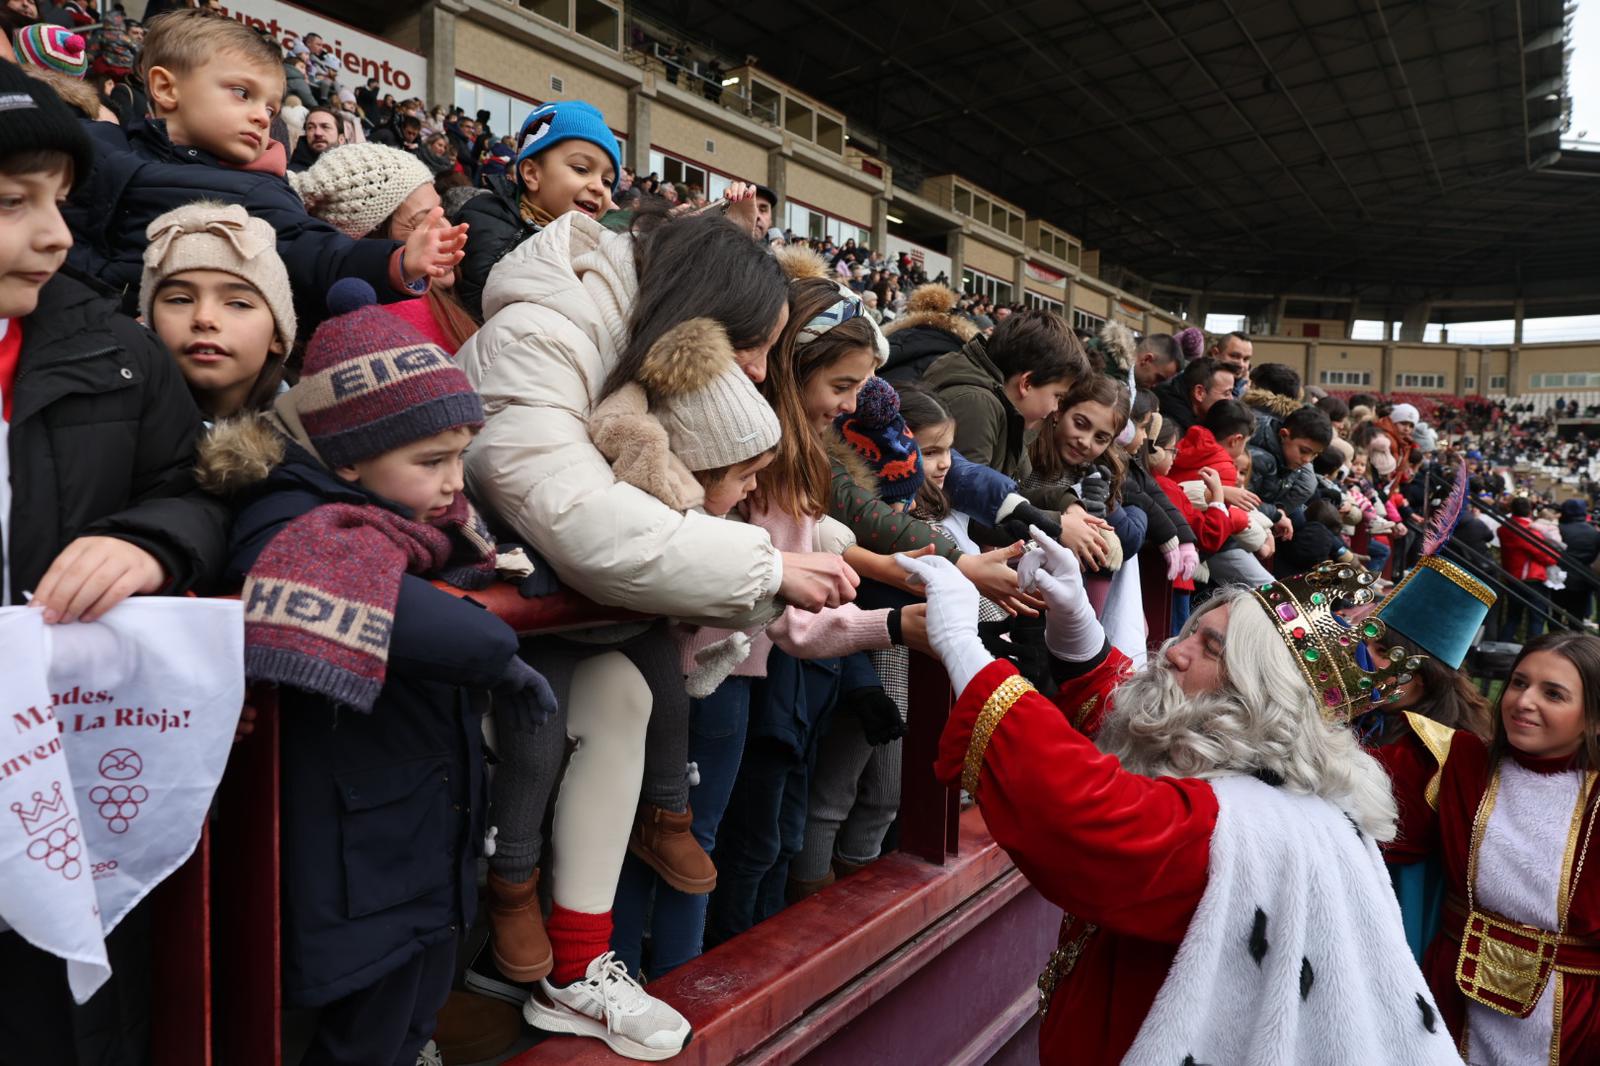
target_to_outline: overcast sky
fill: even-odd
[[[1573,100],[1573,121],[1568,136],[1574,139],[1581,138],[1591,143],[1600,142],[1600,0],[1579,0],[1571,39],[1574,51],[1570,61],[1569,84]]]

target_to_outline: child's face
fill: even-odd
[[[914,435],[920,452],[926,482],[942,490],[953,461],[952,453],[956,423],[952,420],[926,427]]]
[[[524,161],[518,168],[522,186],[532,203],[554,217],[576,210],[597,220],[611,208],[610,191],[616,176],[608,155],[590,142],[574,140],[560,143]]]
[[[1348,465],[1350,479],[1360,479],[1366,477],[1368,465],[1367,457],[1364,452],[1355,452]]]
[[[472,432],[464,427],[457,427],[337,470],[338,475],[400,506],[416,521],[436,520],[444,515],[464,487],[463,454],[472,438]]]
[[[717,517],[724,517],[748,497],[756,488],[757,475],[773,461],[774,453],[770,451],[732,467],[719,479],[705,488],[705,501],[703,507],[707,514]]]
[[[12,175],[0,173],[0,318],[23,317],[35,311],[40,290],[61,266],[73,240],[59,210],[70,188],[70,164],[64,160],[57,169]]]
[[[1290,437],[1287,429],[1280,429],[1279,434],[1287,468],[1291,470],[1298,469],[1315,460],[1324,451],[1324,445],[1308,439]]]
[[[1147,465],[1152,474],[1162,476],[1169,474],[1175,457],[1175,450],[1170,447],[1154,444],[1151,449]]]
[[[1575,666],[1564,657],[1552,652],[1542,651],[1529,654],[1518,664],[1502,696],[1500,710],[1508,741],[1521,752],[1536,757],[1557,757],[1573,754],[1582,745],[1589,728],[1585,714],[1585,698],[1581,678]]]
[[[203,409],[217,418],[239,412],[270,354],[283,354],[270,308],[258,290],[234,275],[214,270],[192,270],[173,275],[160,284],[152,302],[150,324],[179,364],[180,370]]]
[[[201,148],[229,165],[242,166],[258,161],[268,148],[271,121],[279,106],[285,88],[282,70],[246,62],[236,54],[223,53],[187,73],[177,73],[162,67],[152,67],[146,84],[155,116],[166,120],[168,134],[173,143]]]
[[[808,419],[819,432],[825,432],[839,415],[854,413],[857,394],[861,386],[876,368],[875,352],[864,346],[846,354],[827,366],[818,368],[805,382],[802,388],[802,405]]]
[[[1034,385],[1031,381],[1031,374],[1026,373],[1017,378],[1015,406],[1024,419],[1026,429],[1034,429],[1058,410],[1062,400],[1070,390],[1073,383],[1069,380],[1060,380],[1041,385]]]
[[[1055,429],[1055,440],[1058,451],[1066,462],[1074,466],[1086,465],[1103,454],[1115,435],[1113,424],[1115,413],[1110,406],[1094,402],[1082,402],[1071,407],[1058,418]]]

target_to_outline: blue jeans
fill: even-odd
[[[1192,609],[1193,591],[1174,590],[1172,597],[1172,607],[1171,635],[1175,636],[1180,632],[1190,616]]]
[[[1389,545],[1378,539],[1373,538],[1368,541],[1366,552],[1369,556],[1367,567],[1373,574],[1381,574],[1386,561],[1392,552]]]
[[[702,953],[709,894],[686,894],[670,887],[648,866],[630,853],[625,859],[613,908],[612,948],[636,978],[641,974],[643,939],[648,931],[651,944],[650,977],[658,977]],[[697,765],[700,781],[690,790],[691,831],[702,848],[712,854],[740,766],[748,725],[753,677],[729,677],[706,699],[690,701],[688,758]]]
[[[784,906],[789,863],[802,847],[808,812],[810,770],[826,718],[841,689],[841,659],[800,661],[775,648],[768,659],[768,677],[752,694],[752,725],[717,846],[718,886],[711,898],[706,927],[707,946],[722,943],[777,913]]]

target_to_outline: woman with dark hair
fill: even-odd
[[[1389,756],[1397,744],[1374,752],[1391,767],[1401,819],[1401,834],[1385,849],[1391,862],[1413,862],[1436,855],[1443,866],[1446,897],[1442,929],[1427,951],[1422,965],[1444,1020],[1468,1061],[1493,1066],[1545,1062],[1600,1062],[1600,872],[1588,860],[1594,836],[1600,766],[1600,638],[1585,633],[1551,633],[1527,644],[1515,660],[1496,709],[1493,737],[1487,742],[1467,730],[1418,732],[1437,759],[1437,769],[1421,774]]]
[[[749,219],[735,223],[713,212],[667,220],[641,216],[629,234],[614,233],[583,212],[564,213],[505,255],[483,289],[484,327],[460,349],[459,361],[484,399],[488,419],[467,457],[467,480],[474,496],[544,557],[564,583],[604,605],[734,628],[769,616],[776,601],[812,611],[853,598],[855,577],[836,554],[778,551],[761,527],[677,511],[616,477],[590,438],[587,420],[602,397],[632,377],[650,344],[673,326],[696,317],[712,319],[729,334],[751,379],[765,376],[766,352],[786,324],[785,279],[749,234]],[[542,1028],[593,1036],[630,1052],[671,1053],[685,1044],[690,1027],[672,1008],[648,996],[609,950],[612,904],[624,855],[631,847],[665,855],[660,828],[635,826],[640,792],[682,786],[683,766],[673,782],[642,782],[644,739],[653,715],[683,715],[688,707],[676,648],[661,623],[647,621],[540,641],[527,652],[555,687],[564,721],[544,727],[579,740],[563,775],[544,758],[555,748],[534,734],[499,733],[528,751],[512,751],[495,784],[497,844],[489,890],[496,960],[541,981],[524,1012]],[[551,877],[554,908],[541,927],[536,872],[543,842],[528,808],[503,801],[507,793],[538,794],[554,800]],[[754,200],[743,187],[731,189],[729,214],[753,214]],[[675,844],[689,844],[687,826],[673,825]],[[520,780],[501,780],[510,764],[525,768]]]

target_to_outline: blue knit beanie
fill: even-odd
[[[606,153],[612,163],[615,177],[612,183],[613,194],[622,169],[618,143],[601,112],[589,103],[581,101],[558,101],[541,106],[530,113],[524,121],[518,135],[516,153],[512,168],[514,172],[520,172],[520,163],[563,141],[582,140],[594,144]]]

